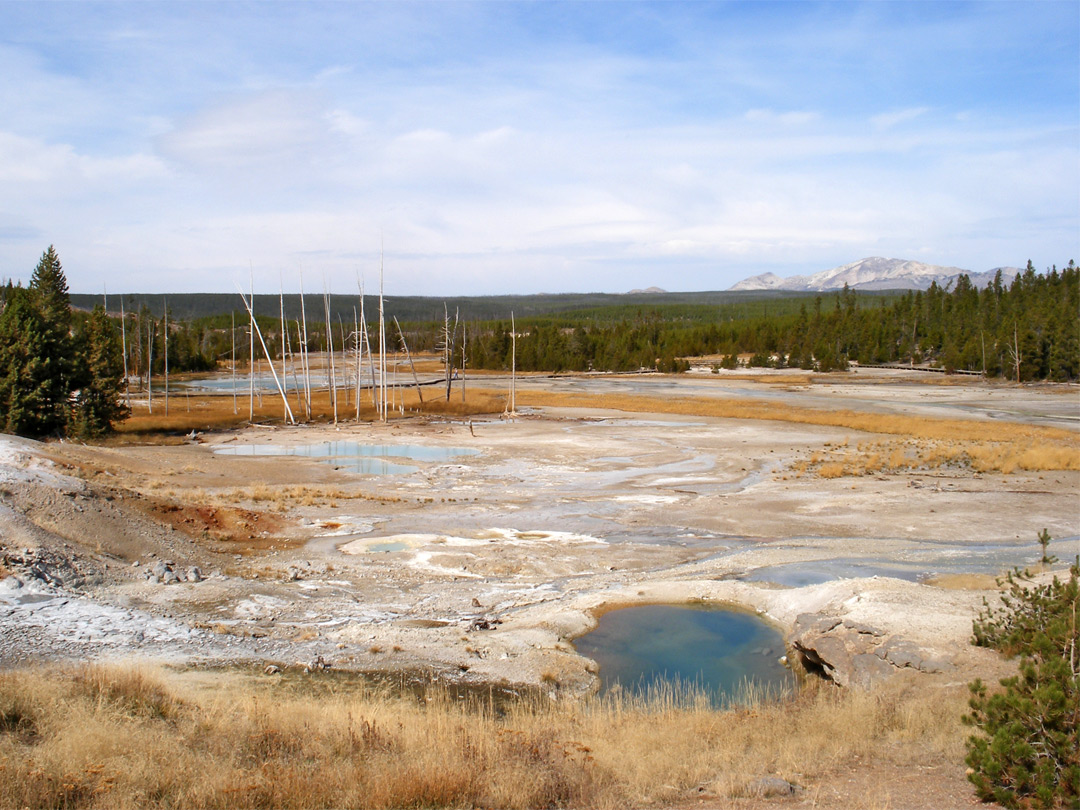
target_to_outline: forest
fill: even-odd
[[[741,354],[750,366],[793,367],[822,371],[843,370],[850,364],[929,364],[947,371],[968,370],[1013,380],[1075,381],[1080,375],[1080,271],[1072,261],[1064,268],[1038,273],[1031,263],[1006,287],[999,276],[983,290],[975,289],[964,275],[950,291],[933,284],[928,290],[870,297],[847,289],[833,294],[744,305],[741,318],[722,307],[658,307],[612,318],[603,311],[581,311],[517,323],[516,368],[539,371],[588,370],[627,371],[645,369],[676,372],[687,367],[686,358],[722,354],[719,364],[733,369]],[[509,368],[510,328],[506,322],[481,325],[468,340],[469,365],[479,368]]]

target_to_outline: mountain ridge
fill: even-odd
[[[1001,267],[982,272],[976,272],[956,267],[933,265],[909,260],[878,257],[869,257],[848,264],[809,275],[799,275],[783,278],[770,272],[747,278],[730,287],[728,291],[779,290],[804,292],[841,290],[846,284],[850,289],[873,290],[899,289],[926,290],[935,282],[943,288],[952,285],[960,275],[967,275],[974,287],[981,288],[991,284],[997,272],[1001,271],[1003,280],[1009,282],[1021,271],[1014,267]]]

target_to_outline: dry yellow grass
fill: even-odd
[[[853,411],[848,409],[826,410],[794,407],[786,404],[757,400],[693,397],[661,398],[629,395],[605,395],[528,391],[517,394],[518,406],[596,408],[642,413],[656,413],[741,419],[777,421],[852,429],[865,432],[929,440],[933,452],[923,454],[921,463],[940,464],[949,461],[970,466],[978,471],[1012,472],[1016,470],[1080,470],[1080,437],[1066,430],[1004,422],[989,424],[972,420],[949,420]],[[827,472],[832,475],[861,474],[844,472],[830,466]],[[890,460],[900,465],[902,460],[891,451]],[[867,464],[864,460],[858,466],[864,470]]]
[[[860,443],[855,449],[840,447],[828,448],[810,455],[809,459],[793,464],[795,475],[814,473],[823,478],[847,477],[911,471],[922,472],[946,468],[960,468],[983,472],[1013,473],[1018,470],[1035,471],[1068,470],[1080,469],[1080,452],[1064,443],[1053,444],[1046,442],[1031,445],[1016,441],[948,441],[912,438]]]
[[[303,808],[482,807],[519,808],[649,806],[680,800],[701,790],[735,796],[755,777],[773,773],[802,782],[871,759],[905,767],[962,767],[964,690],[906,690],[899,686],[871,695],[818,685],[790,698],[726,711],[713,710],[703,699],[680,699],[669,689],[647,697],[580,701],[521,700],[499,707],[483,701],[453,701],[445,692],[431,691],[423,701],[344,684],[314,689],[322,681],[265,679],[255,684],[234,674],[198,688],[173,676],[118,667],[0,672],[0,807],[109,807]]]
[[[169,415],[165,414],[163,401],[155,399],[153,415],[143,407],[136,407],[130,417],[116,425],[117,436],[113,441],[120,444],[152,436],[160,443],[160,434],[182,434],[195,431],[226,429],[248,425],[250,411],[247,396],[240,397],[234,414],[232,395],[193,394],[170,399]],[[505,407],[506,393],[468,390],[466,402],[462,403],[460,391],[456,386],[448,403],[444,390],[437,387],[425,387],[423,391],[423,404],[414,388],[400,390],[390,414],[391,419],[422,414],[464,416],[502,412]],[[286,418],[280,395],[256,397],[253,421],[265,423],[285,423]],[[325,422],[333,419],[333,408],[328,391],[312,392],[312,420]],[[353,421],[356,416],[355,400],[350,399],[347,405],[343,395],[339,393],[338,416],[340,421]],[[371,422],[378,418],[367,391],[361,395],[360,421]],[[298,421],[305,417],[302,408],[295,397],[290,397],[290,406]]]

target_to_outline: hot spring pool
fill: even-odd
[[[706,691],[717,702],[737,699],[748,682],[775,693],[785,691],[795,684],[794,674],[778,660],[786,653],[780,632],[755,615],[729,608],[702,606],[649,605],[619,609],[603,614],[594,630],[575,640],[574,645],[578,653],[598,661],[602,694],[618,688],[635,692],[644,692],[666,681],[696,686]]]

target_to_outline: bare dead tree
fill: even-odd
[[[154,337],[156,326],[152,317],[150,317],[147,327],[148,331],[148,351],[147,374],[148,410],[152,415],[152,357]]]
[[[167,299],[163,298],[163,329],[164,351],[164,398],[165,416],[168,416],[169,408],[168,361],[168,331],[167,308]]]
[[[306,320],[306,311],[304,297],[302,266],[300,272],[300,296],[303,339],[301,349],[301,354],[304,378],[305,403],[306,419],[311,420],[312,409],[310,375],[309,341]]]
[[[254,320],[253,311],[253,297],[250,305],[244,296],[238,285],[238,290],[251,318],[251,322],[255,331],[258,335],[263,352],[268,361],[271,372],[277,388],[283,401],[287,417],[290,423],[295,424],[295,419],[285,393],[283,385],[278,377],[276,369],[271,359],[267,346],[256,321]]]
[[[245,298],[245,304],[249,313],[249,331],[250,339],[249,362],[249,422],[254,422],[254,356],[255,322],[253,310],[254,299],[253,294],[253,264],[250,270],[250,286],[251,304],[249,307]],[[243,299],[243,294],[241,291],[241,296]]]
[[[1014,332],[1012,342],[1007,344],[1007,348],[1011,364],[1015,367],[1015,378],[1018,383],[1021,381],[1021,365],[1022,357],[1018,341],[1018,332],[1016,323],[1014,320]]]
[[[326,335],[326,347],[328,354],[328,386],[332,406],[334,425],[338,422],[337,407],[337,397],[332,328],[329,303],[329,296],[324,284],[324,304]]]
[[[399,335],[400,344],[410,365],[415,386],[418,396],[421,410],[424,404],[422,393],[413,359],[409,350],[402,330],[396,316],[393,320]]]
[[[130,410],[130,382],[128,364],[128,350],[126,342],[126,314],[124,308],[123,299],[121,296],[121,319],[122,345],[124,372],[125,392],[125,404]]]
[[[513,311],[511,314],[511,332],[512,354],[512,372],[508,399],[504,415],[516,416],[516,330]]]

